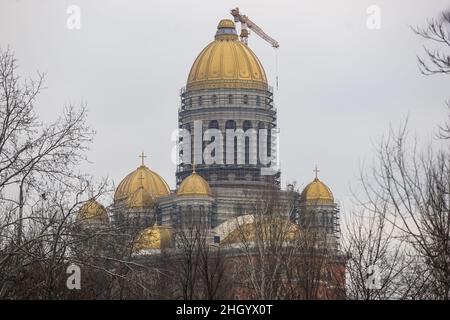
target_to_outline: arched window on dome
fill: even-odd
[[[260,130],[262,130],[266,128],[265,123],[260,121],[257,126],[258,131],[257,134],[257,155],[260,156],[267,156],[267,149],[264,155],[261,155],[260,148],[260,144],[261,134],[264,134],[264,131],[260,132]],[[258,161],[260,160],[259,158]],[[266,136],[267,138],[267,135]]]
[[[190,107],[191,109],[192,105],[192,98],[191,96],[188,100],[188,107]]]
[[[201,106],[203,105],[203,98],[204,97],[200,96],[198,98],[198,105]]]
[[[243,95],[243,104],[248,104],[249,98],[248,100],[248,95]]]
[[[188,123],[181,126],[179,134],[179,139],[178,141],[180,146],[178,155],[179,157],[179,165],[183,166],[187,163],[190,163],[191,159],[190,155],[192,154],[192,147],[190,142],[192,139],[191,134],[191,128],[189,123]]]
[[[190,148],[190,150],[189,151],[185,151],[183,152],[188,152],[186,155],[187,159],[185,159],[191,163],[192,163],[194,154],[194,145],[192,142],[194,137],[193,136],[193,130],[191,130],[191,125],[188,123],[184,125],[184,129],[188,131],[190,135],[190,141],[185,141],[183,145],[183,149],[186,148]]]
[[[199,214],[197,222],[199,226],[203,228],[208,228],[209,227],[208,223],[208,219],[207,219],[205,207],[204,205],[200,205],[198,208],[198,212]]]
[[[213,120],[209,122],[209,124],[208,128],[213,129],[219,129],[219,125],[217,120]]]
[[[248,165],[250,162],[250,137],[246,135],[245,138],[245,142],[244,147],[245,155],[244,160],[246,165]],[[250,129],[252,129],[252,125],[251,121],[247,120],[246,119],[243,123],[243,128],[244,132],[245,132]]]
[[[217,95],[212,95],[212,104],[217,104]]]
[[[257,95],[256,98],[256,105],[259,106],[261,105],[261,101],[259,100],[261,100],[259,95]]]
[[[233,104],[233,96],[234,95],[230,94],[228,96],[228,104]]]
[[[208,129],[219,129],[219,124],[217,120],[212,120],[209,122]],[[209,142],[206,141],[204,148],[210,143],[215,141],[216,140],[212,140]],[[212,150],[211,155],[213,157],[215,157],[216,153],[215,154],[215,150],[216,149]],[[214,139],[216,138],[214,137],[213,137]]]
[[[224,163],[226,163],[227,159],[227,153],[226,130],[229,129],[236,130],[236,122],[233,120],[227,120],[225,124],[225,130],[224,149]],[[237,138],[235,138],[234,145],[234,163],[237,163]]]

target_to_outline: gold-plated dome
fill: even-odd
[[[155,172],[150,169],[143,164],[135,170],[129,174],[121,181],[116,190],[114,197],[114,202],[122,201],[125,200],[136,193],[142,187],[150,196],[153,199],[170,194],[170,190],[168,185],[164,179]],[[149,198],[142,193],[141,193],[138,198]]]
[[[219,23],[217,28],[219,29],[226,28],[231,28],[235,29],[235,23],[230,19],[222,19]]]
[[[156,226],[151,227],[147,228],[140,232],[134,243],[133,248],[133,252],[137,252],[142,250],[163,249],[171,247],[172,239],[172,230],[170,227]]]
[[[267,78],[263,67],[257,57],[248,46],[239,41],[233,21],[225,19],[220,21],[216,35],[215,40],[203,49],[196,59],[189,73],[187,84],[187,89],[224,88],[245,88],[267,90]]]
[[[303,203],[318,203],[331,204],[334,202],[334,198],[330,188],[316,177],[313,181],[306,186],[302,192],[299,200]]]
[[[212,194],[211,188],[206,180],[198,174],[194,170],[192,174],[183,180],[178,189],[177,194],[180,196],[211,196]]]
[[[108,223],[109,220],[107,212],[105,208],[99,203],[95,200],[93,199],[89,199],[91,200],[86,201],[83,205],[78,212],[77,219],[81,221],[94,221],[92,220],[98,221],[104,223]]]
[[[153,198],[148,191],[145,190],[143,186],[140,186],[137,191],[135,191],[132,195],[127,198],[126,203],[126,207],[131,208],[138,209],[151,207],[153,204]]]
[[[279,240],[286,241],[293,241],[299,237],[300,233],[300,226],[289,221],[285,221],[280,219],[276,219],[280,221],[263,222],[257,225],[254,221],[239,225],[228,234],[224,239],[220,241],[220,245],[241,244],[247,244],[258,240],[265,241],[272,241],[270,240],[279,241]]]

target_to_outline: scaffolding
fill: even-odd
[[[298,223],[304,228],[319,231],[323,231],[332,239],[333,239],[337,249],[339,249],[339,241],[341,236],[340,223],[340,206],[336,203],[323,203],[319,201],[308,201],[300,204],[298,214],[299,214]]]
[[[177,144],[177,185],[192,172],[192,164],[195,159],[202,159],[201,163],[196,163],[196,170],[213,185],[218,184],[225,186],[246,185],[250,187],[264,187],[268,184],[280,187],[280,171],[276,167],[271,175],[261,175],[261,168],[271,168],[278,160],[277,132],[273,130],[277,128],[277,111],[274,105],[273,88],[268,85],[267,90],[248,88],[217,88],[194,90],[189,90],[184,87],[180,89],[180,105],[178,119],[179,123],[178,128],[188,130],[190,134],[190,151],[186,147],[187,141],[183,141],[183,137],[179,137]],[[194,148],[194,129],[192,125],[195,120],[202,120],[202,134],[205,129],[214,128],[220,130],[224,136],[227,129],[241,129],[245,132],[249,129],[255,129],[257,136],[256,148],[250,148],[250,137],[244,137],[244,163],[237,163],[237,138],[233,140],[235,151],[233,164],[226,164],[225,160],[220,164],[204,164],[202,155],[195,154],[203,151],[207,144],[203,141],[201,150]],[[260,153],[260,129],[266,129],[267,148],[264,154],[271,161],[267,164],[263,164],[258,157]],[[185,151],[190,153],[189,161],[183,162]],[[226,139],[223,143],[223,155],[227,155]],[[257,163],[250,164],[250,158],[254,159],[256,155]],[[228,128],[228,121],[235,123]],[[211,120],[217,115],[217,119]]]

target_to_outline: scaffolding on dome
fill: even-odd
[[[271,132],[277,128],[277,111],[274,105],[273,88],[269,86],[267,90],[263,90],[243,88],[224,88],[196,90],[187,90],[185,86],[180,90],[179,129],[187,129],[191,134],[191,163],[183,163],[182,136],[177,142],[177,185],[191,173],[194,159],[198,159],[199,155],[195,155],[192,140],[193,129],[185,119],[190,114],[208,111],[217,112],[223,112],[229,120],[235,122],[234,127],[224,127],[224,122],[221,129],[217,120],[205,120],[210,123],[202,123],[203,129],[214,128],[223,131],[227,129],[257,129],[259,139],[259,129],[267,129],[267,156],[272,159],[269,165],[263,165],[258,160],[256,165],[247,163],[250,156],[254,156],[253,151],[259,156],[259,141],[257,149],[246,152],[245,164],[237,164],[237,160],[232,164],[217,164],[207,165],[203,163],[196,163],[197,172],[203,175],[209,182],[214,184],[214,180],[228,180],[231,176],[233,181],[248,181],[250,186],[252,181],[259,180],[262,185],[270,182],[280,188],[280,172],[277,168],[271,175],[261,175],[261,168],[269,168],[277,159],[277,136]],[[243,111],[255,114],[261,114],[270,119],[269,121],[243,120],[242,115]],[[254,122],[247,128],[243,127],[245,121]],[[242,126],[233,120],[242,120]],[[201,151],[202,153],[206,145],[203,145]],[[225,143],[223,153],[226,154]],[[215,121],[214,126],[210,124]],[[203,159],[201,154],[199,159]]]

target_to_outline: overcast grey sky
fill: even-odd
[[[86,102],[89,109],[89,122],[98,131],[89,157],[92,162],[86,169],[98,177],[109,175],[116,183],[139,164],[138,154],[143,150],[148,154],[147,165],[165,178],[173,189],[175,182],[175,166],[171,161],[171,134],[177,127],[177,110],[179,106],[179,89],[185,84],[189,70],[197,54],[212,40],[219,20],[231,17],[228,9],[237,6],[280,43],[278,53],[279,89],[275,94],[281,137],[280,153],[283,184],[296,180],[301,187],[313,178],[313,168],[316,163],[321,171],[320,176],[332,189],[337,199],[344,201],[350,196],[349,186],[356,181],[360,165],[372,157],[374,144],[391,124],[397,125],[409,114],[411,127],[422,139],[430,139],[438,124],[446,118],[445,100],[450,98],[450,78],[442,76],[425,77],[419,74],[416,61],[416,54],[422,54],[425,41],[414,35],[409,26],[425,25],[427,19],[450,7],[448,0],[417,1],[397,0],[284,1],[252,0],[233,1],[217,0],[168,0],[160,1],[138,0],[129,1],[121,0],[0,0],[0,45],[3,49],[8,45],[15,51],[22,75],[33,75],[38,70],[47,74],[46,89],[39,98],[38,106],[44,120],[52,120],[65,104]],[[271,85],[275,83],[275,52],[268,44],[252,34],[248,43],[264,64]],[[81,7],[81,30],[66,29],[67,7],[73,4]],[[366,27],[367,9],[371,4],[381,7],[381,30],[370,30]]]

